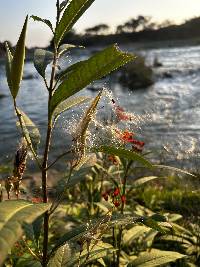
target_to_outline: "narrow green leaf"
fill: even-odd
[[[55,110],[53,114],[54,116],[54,123],[62,113],[68,110],[77,105],[80,105],[90,100],[91,100],[91,98],[83,96],[79,96],[81,97],[76,97],[67,99],[60,104],[58,106]]]
[[[194,177],[198,177],[184,170],[182,170],[178,168],[173,167],[164,165],[155,165],[153,166],[159,169],[160,167],[160,169],[169,170],[171,171],[180,173],[188,175]]]
[[[75,70],[77,70],[75,69],[82,65],[82,61],[81,61],[79,62],[78,62],[69,66],[69,67],[59,73],[57,78],[59,82],[60,81],[65,81],[63,80],[67,79],[69,73]]]
[[[137,239],[142,237],[146,233],[150,232],[151,230],[152,229],[148,227],[143,225],[137,225],[133,227],[126,231],[125,232],[123,236],[123,241],[125,245],[129,245],[134,241]]]
[[[62,3],[60,5],[60,11],[61,11],[65,8],[69,1],[70,0],[66,0],[62,1]]]
[[[73,187],[77,184],[85,180],[87,175],[90,173],[91,169],[91,167],[85,167],[87,168],[82,168],[78,171],[73,174],[68,184],[67,183],[67,187]]]
[[[108,146],[101,146],[101,147],[97,149],[97,151],[112,155],[114,155],[131,160],[136,161],[149,168],[152,168],[153,166],[150,162],[141,155],[133,151],[130,151],[123,148],[119,148]]]
[[[186,256],[177,252],[169,251],[164,251],[153,249],[152,248],[151,252],[145,252],[140,254],[139,257],[132,261],[128,266],[141,267],[153,267],[160,266],[167,263],[174,262],[177,260],[185,257]]]
[[[116,45],[107,48],[102,51],[97,53],[87,60],[80,62],[76,63],[76,68],[69,72],[67,76],[67,79],[62,82],[58,87],[51,100],[50,105],[50,112],[52,113],[59,104],[66,99],[79,91],[84,88],[92,82],[99,79],[125,64],[134,58],[134,56],[120,51]]]
[[[11,70],[11,74],[12,86],[10,89],[13,97],[15,99],[18,93],[23,74],[24,65],[25,55],[25,47],[26,33],[28,21],[28,16],[27,16],[21,33],[18,41],[16,47],[12,62]]]
[[[46,24],[51,30],[54,34],[54,32],[53,27],[51,22],[49,20],[40,18],[40,17],[33,15],[30,17],[35,21],[41,22]]]
[[[21,200],[15,201],[14,201],[8,200],[10,201],[5,201],[0,203],[0,265],[1,265],[12,247],[17,240],[19,239],[23,232],[23,228],[22,227],[23,223],[31,223],[39,216],[48,210],[49,206],[49,204],[34,204],[30,202]]]
[[[77,245],[68,243],[61,247],[57,250],[55,256],[51,259],[49,264],[48,267],[66,267],[64,266],[72,267],[76,266],[79,262],[84,265],[96,260],[104,257],[113,252],[114,250],[113,246],[109,244],[105,243],[99,241],[97,244],[92,244],[87,248],[89,249],[85,249],[80,253],[80,247]],[[89,258],[88,256],[89,253]]]
[[[70,4],[69,4],[65,10],[61,19],[55,31],[55,42],[58,46],[64,36],[73,26],[82,15],[91,5],[94,1],[95,0],[71,0]]]
[[[58,55],[60,56],[67,51],[74,48],[85,48],[82,46],[78,46],[71,44],[64,44],[60,46],[58,50]]]
[[[40,137],[41,139],[40,133],[37,127],[32,121],[24,112],[19,109],[17,109],[18,113],[20,114],[23,128],[23,131],[29,143],[32,147],[34,151],[37,151],[37,147],[40,142]],[[19,122],[17,124],[19,127]]]
[[[162,177],[152,176],[148,176],[150,177],[146,177],[140,178],[134,181],[132,185],[134,186],[132,187],[137,187],[142,185],[150,181],[152,181],[156,179],[161,178]]]
[[[16,264],[15,267],[42,267],[41,263],[39,261],[30,259],[31,258],[27,258],[27,259],[22,257],[22,258],[19,259]]]
[[[39,74],[44,78],[45,78],[45,72],[48,65],[49,64],[53,61],[54,55],[52,52],[41,49],[36,49],[34,55],[34,65]]]
[[[7,41],[5,45],[6,47],[6,70],[7,82],[11,92],[12,92],[12,83],[11,72],[13,57],[8,45]]]

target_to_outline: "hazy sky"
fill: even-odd
[[[102,22],[107,23],[113,27],[124,22],[133,17],[139,14],[152,16],[155,21],[161,21],[169,18],[177,23],[179,23],[186,19],[196,16],[200,16],[200,0],[96,0],[87,12],[82,17],[76,25],[76,29],[81,32],[85,28],[90,27]],[[21,29],[26,14],[32,15],[32,14],[47,18],[55,22],[55,4],[56,0],[0,0],[0,41],[10,40],[14,45]],[[27,43],[28,46],[34,46],[36,45],[43,46],[47,44],[51,38],[51,34],[46,27],[43,27],[42,24],[30,21],[29,26],[29,31]]]

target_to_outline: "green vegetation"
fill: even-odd
[[[31,16],[34,20],[45,24],[54,33],[53,46],[53,51],[37,49],[34,54],[34,65],[44,83],[44,88],[48,93],[48,110],[46,134],[44,144],[40,145],[41,136],[38,127],[21,109],[18,105],[19,91],[24,69],[26,32],[29,18],[27,16],[14,53],[6,43],[7,56],[6,67],[7,79],[17,119],[17,125],[22,136],[20,145],[15,154],[14,159],[13,170],[0,187],[0,265],[6,267],[12,266],[17,267],[23,266],[50,267],[81,266],[112,266],[116,267],[127,266],[151,267],[156,266],[199,266],[199,243],[198,216],[194,211],[186,210],[188,200],[199,207],[198,193],[192,194],[184,191],[182,186],[173,191],[169,190],[170,186],[176,187],[176,182],[165,175],[164,169],[179,173],[187,179],[198,179],[194,175],[182,170],[166,166],[154,165],[149,158],[150,154],[145,151],[145,143],[137,138],[136,134],[131,131],[131,124],[136,117],[118,104],[111,94],[102,89],[93,99],[76,94],[94,81],[100,79],[113,71],[134,60],[135,56],[121,51],[116,45],[112,45],[95,54],[86,60],[78,62],[65,69],[60,70],[59,59],[63,52],[75,46],[71,44],[62,44],[64,36],[69,33],[74,24],[95,0],[80,0],[62,1],[56,0],[57,14],[56,27],[50,21],[36,16]],[[87,104],[79,120],[70,125],[71,147],[52,161],[48,160],[52,143],[52,135],[57,125],[60,114],[74,107],[81,108],[82,103]],[[22,184],[27,163],[30,157],[35,160],[37,169],[41,175],[41,179],[35,195],[31,195],[31,189],[28,195],[22,195]],[[50,194],[49,181],[49,175],[55,164],[64,157],[67,171],[51,190],[55,193]],[[111,119],[98,117],[99,108],[105,101],[112,112]],[[146,177],[138,176],[138,169],[147,170],[151,175]],[[51,74],[49,80],[46,74],[46,69],[49,64],[51,68]],[[164,176],[168,181],[166,188],[162,184]],[[2,172],[10,172],[6,167],[0,167]],[[185,216],[189,211],[194,218],[187,221],[190,216]],[[175,213],[176,205],[179,205],[180,214]],[[144,65],[143,59],[138,58],[142,69]],[[126,69],[132,71],[134,65],[128,65]],[[158,189],[163,190],[165,194],[160,194]],[[155,175],[160,170],[159,176]],[[43,151],[42,156],[39,151]]]

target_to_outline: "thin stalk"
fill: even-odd
[[[52,131],[52,116],[50,113],[50,104],[53,93],[55,75],[56,71],[56,66],[58,58],[57,46],[56,46],[54,42],[54,57],[52,67],[50,83],[49,88],[48,109],[48,121],[46,137],[46,141],[43,159],[42,170],[42,187],[43,199],[43,203],[47,203],[48,202],[47,189],[47,180],[48,174],[47,170],[48,162],[48,157],[50,146]],[[43,252],[42,265],[43,267],[47,267],[48,261],[48,246],[49,226],[49,217],[50,215],[48,211],[44,214],[44,220],[43,229],[44,233],[43,246]],[[57,19],[56,26],[58,25],[59,21],[60,12],[59,9],[59,0],[57,0],[57,5],[56,3],[57,9]]]
[[[116,267],[120,267],[120,260],[121,248],[122,238],[123,228],[121,225],[119,229],[118,240],[118,245],[117,258]],[[134,161],[129,161],[125,169],[123,182],[122,195],[125,195],[126,191],[127,180],[128,172],[133,162]],[[123,202],[121,208],[121,213],[123,216],[124,212],[125,202]]]
[[[57,160],[58,161],[63,157],[67,155],[68,155],[68,154],[73,152],[73,150],[68,150],[70,151],[67,151],[62,154],[55,159],[47,168],[47,170],[51,168],[56,162],[57,164]]]
[[[71,178],[72,173],[73,171],[73,167],[71,167],[69,171],[69,173],[66,183],[66,185],[63,191],[57,200],[57,203],[54,203],[50,209],[49,214],[51,215],[57,208],[63,199],[64,195],[65,194],[67,189],[68,189],[68,184]]]
[[[29,252],[36,260],[41,261],[41,260],[40,256],[35,253],[28,245],[26,240],[25,239],[24,237],[23,239],[24,243]]]

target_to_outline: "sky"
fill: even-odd
[[[154,21],[160,22],[166,19],[170,19],[176,23],[180,23],[187,19],[197,16],[200,16],[200,0],[96,0],[93,4],[75,25],[75,29],[79,32],[83,32],[85,28],[93,26],[100,23],[107,23],[114,29],[115,26],[121,24],[138,15],[144,15],[151,16]],[[35,15],[49,19],[55,24],[55,12],[56,14],[55,4],[56,0],[0,0],[0,41],[10,40],[14,45],[16,42],[18,37],[26,15]],[[48,28],[39,23],[34,22],[30,19],[27,40],[27,47],[36,46],[46,46],[49,42],[51,38],[51,33]]]

